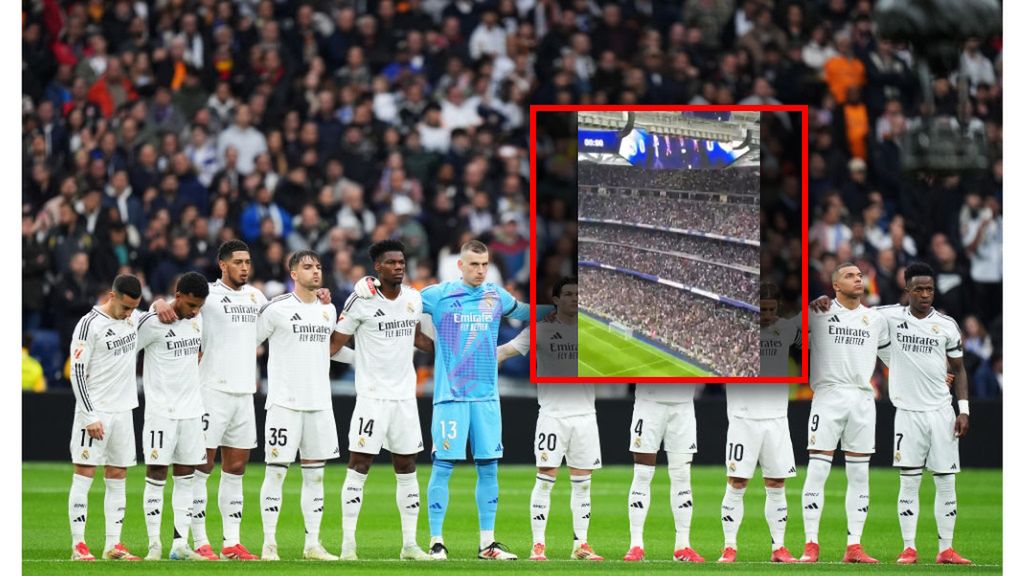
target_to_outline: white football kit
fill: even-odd
[[[588,470],[601,469],[601,453],[595,406],[596,391],[594,384],[537,384],[539,413],[533,442],[537,467],[558,468],[564,459],[567,465],[573,468]],[[576,377],[578,373],[578,342],[577,327],[556,322],[537,322],[537,375],[541,377],[568,376]],[[530,331],[526,328],[510,342],[513,348],[523,356],[530,354]]]
[[[91,311],[80,319],[74,330],[70,353],[71,365],[71,383],[76,402],[75,413],[69,445],[73,463],[91,466],[106,465],[118,467],[128,467],[136,464],[136,450],[132,410],[138,406],[138,399],[135,371],[138,333],[136,327],[141,313],[135,311],[125,320],[115,320],[95,306]],[[89,437],[85,427],[97,422],[103,422],[104,439],[100,440]]]
[[[888,323],[892,344],[878,354],[889,367],[889,395],[896,409],[893,454],[893,465],[897,467],[917,468],[926,466],[935,473],[956,473],[960,471],[959,452],[959,441],[954,432],[956,416],[952,407],[952,398],[946,380],[948,358],[963,358],[962,345],[959,327],[955,320],[933,310],[922,320],[914,316],[909,307],[895,305],[878,309]]]
[[[146,464],[165,466],[173,464],[196,466],[206,463],[206,445],[202,417],[204,413],[201,390],[198,359],[202,342],[203,320],[201,314],[191,319],[180,319],[170,324],[161,324],[154,311],[140,317],[138,328],[138,346],[144,357],[143,382],[146,402],[145,407],[142,445]]]
[[[726,384],[726,389],[729,423],[726,448],[727,476],[749,479],[753,477],[756,466],[760,463],[764,478],[783,478],[796,476],[795,462],[788,420],[788,403],[789,386],[785,384]],[[761,376],[785,376],[788,372],[789,348],[801,345],[801,315],[787,319],[780,319],[771,325],[760,330]]]
[[[890,345],[888,324],[877,310],[867,308],[861,305],[851,311],[833,299],[830,309],[822,314],[811,310],[808,324],[811,355],[810,368],[810,384],[814,393],[808,425],[808,450],[834,451],[840,443],[843,451],[867,454],[875,453],[875,430],[876,414],[873,388],[870,382],[879,352]]]
[[[235,291],[219,280],[210,284],[210,292],[202,309],[203,327],[202,359],[199,365],[200,380],[202,384],[203,403],[207,413],[205,426],[206,446],[210,450],[223,446],[244,449],[254,449],[258,443],[253,395],[256,391],[257,375],[256,351],[257,347],[257,323],[260,309],[268,302],[261,291],[247,284]]]
[[[321,302],[304,303],[292,292],[273,299],[260,312],[257,324],[257,344],[267,339],[269,346],[267,411],[264,442],[267,463],[286,464],[293,462],[298,452],[304,460],[325,460],[341,457],[333,411],[329,375],[330,338],[335,329],[335,307]]]
[[[630,451],[638,453],[658,453],[663,443],[665,452],[691,455],[697,452],[696,424],[693,401],[696,388],[689,384],[636,384],[635,401],[630,428],[631,436]]]
[[[342,334],[355,336],[355,381],[357,397],[350,423],[348,439],[350,452],[378,454],[382,448],[399,455],[412,455],[424,450],[416,397],[416,375],[413,361],[416,331],[422,312],[422,302],[420,292],[410,286],[401,286],[398,296],[390,301],[379,291],[372,299],[362,299],[353,293],[346,302],[335,330]]]

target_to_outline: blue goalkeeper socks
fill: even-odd
[[[454,467],[454,462],[449,460],[434,459],[427,490],[429,524],[431,537],[442,537],[442,530],[449,500],[449,483]]]
[[[479,519],[480,531],[493,531],[495,523],[498,501],[498,494],[497,459],[476,461],[477,474],[476,497]]]

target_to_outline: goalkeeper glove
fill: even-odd
[[[377,295],[378,291],[376,288],[380,286],[380,282],[377,278],[370,276],[365,276],[354,283],[354,292],[359,298],[366,299],[370,299]]]

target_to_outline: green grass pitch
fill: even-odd
[[[281,563],[171,562],[118,563],[99,561],[90,564],[69,562],[70,539],[67,515],[67,499],[72,471],[69,463],[28,463],[23,466],[22,535],[23,574],[73,574],[373,574],[446,574],[490,571],[566,575],[617,573],[634,573],[642,567],[621,560],[630,543],[626,499],[632,475],[630,466],[610,466],[594,473],[589,541],[606,562],[582,565],[564,559],[570,554],[572,536],[567,471],[561,470],[553,492],[547,536],[549,562],[543,565],[526,561],[500,563],[475,560],[478,532],[474,489],[476,474],[471,465],[458,465],[453,476],[445,536],[452,560],[442,563],[403,563],[396,560],[401,545],[400,524],[395,502],[395,477],[389,466],[379,464],[369,473],[358,532],[360,562],[328,564],[300,561],[303,543],[303,525],[299,502],[301,479],[297,466],[288,474],[278,532]],[[673,572],[743,574],[966,574],[1002,572],[1002,470],[963,470],[957,482],[959,507],[954,546],[976,566],[937,566],[933,563],[937,548],[933,511],[934,486],[927,474],[922,485],[918,546],[921,563],[915,566],[897,566],[893,562],[903,548],[896,511],[898,476],[890,467],[871,469],[871,507],[863,541],[866,550],[884,563],[873,566],[840,564],[847,539],[844,508],[845,478],[841,465],[834,468],[826,488],[826,503],[820,530],[822,561],[816,565],[770,565],[770,539],[763,515],[764,493],[760,478],[756,476],[746,494],[744,520],[739,536],[739,562],[734,565],[714,565],[723,544],[719,511],[725,485],[723,467],[702,465],[693,469],[694,514],[690,541],[710,563],[702,565],[684,565],[670,561],[674,539],[667,472],[660,464],[652,488],[652,506],[646,522],[644,572]],[[501,494],[495,535],[521,557],[528,557],[531,544],[529,501],[536,469],[525,465],[501,465],[498,472]],[[147,540],[141,506],[144,466],[131,468],[127,486],[128,508],[122,541],[135,553],[145,555]],[[345,468],[334,464],[326,470],[326,504],[320,540],[335,554],[340,550],[340,492]],[[242,527],[243,542],[258,555],[263,541],[257,501],[264,467],[253,462],[245,478],[246,515]],[[803,468],[787,485],[789,516],[786,545],[797,556],[802,550],[803,530],[799,498],[805,473]],[[102,480],[96,480],[91,491],[87,542],[98,556],[104,537]],[[216,502],[219,471],[209,479],[208,532],[214,542],[220,539],[221,521]],[[170,485],[166,494],[163,533],[165,555],[169,551],[171,535]],[[425,503],[419,520],[419,542],[425,547],[429,536]],[[418,473],[424,503],[430,467],[422,466]]]
[[[706,376],[711,374],[639,340],[628,338],[610,330],[603,324],[580,313],[578,322],[579,340],[579,376],[615,377]]]

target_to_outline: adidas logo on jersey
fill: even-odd
[[[600,465],[601,461],[598,459],[594,461],[593,465],[596,466]]]
[[[695,443],[692,443],[689,449],[692,450],[696,450],[696,446]]]
[[[788,473],[796,473],[795,467],[791,467]]]
[[[223,303],[231,303],[231,301],[229,297],[228,296],[224,296],[221,301]]]
[[[106,333],[105,332],[105,337],[115,336],[116,334],[112,329],[108,329]]]
[[[297,313],[290,318],[291,321],[300,321],[302,320],[299,314]]]
[[[840,319],[839,319],[838,315],[834,315],[828,319],[828,322],[833,323],[840,323]]]
[[[909,329],[908,324],[907,322],[903,322],[896,327],[899,329]]]
[[[461,310],[462,306],[460,301],[458,300],[456,300],[453,304],[453,308],[459,310]]]
[[[553,336],[552,335],[552,340],[559,340],[563,339],[562,335],[558,332],[555,332]]]
[[[176,335],[173,330],[169,330],[167,334],[166,333],[165,338],[174,338],[177,336]]]
[[[374,317],[383,317],[387,315],[381,310],[381,309],[377,309],[374,315]]]

